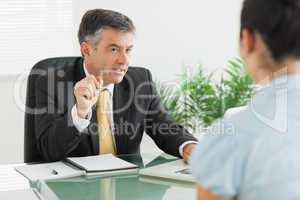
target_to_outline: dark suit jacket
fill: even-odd
[[[71,109],[76,104],[73,90],[74,84],[85,77],[83,66],[83,59],[78,57],[72,65],[55,68],[51,66],[47,66],[38,73],[43,74],[36,80],[36,87],[37,91],[36,98],[37,103],[35,117],[36,130],[35,128],[36,140],[39,153],[45,161],[55,161],[71,156],[82,156],[97,155],[99,147],[95,110],[94,108],[91,122],[87,129],[80,133],[74,125],[71,115]],[[171,117],[162,106],[159,98],[156,93],[155,87],[152,81],[151,73],[147,69],[138,67],[130,67],[121,83],[115,85],[113,95],[113,116],[115,127],[114,131],[117,150],[117,154],[135,154],[140,152],[140,144],[144,131],[152,138],[160,149],[169,154],[180,157],[179,152],[179,147],[183,142],[197,140],[191,135],[181,126],[175,123]]]

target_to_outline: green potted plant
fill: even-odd
[[[206,75],[203,70],[203,66],[199,66],[196,74],[191,76],[185,71],[180,77],[179,87],[175,88],[159,82],[157,84],[158,92],[166,109],[169,110],[174,119],[179,123],[190,129],[195,130],[199,124],[203,127],[206,127],[210,125],[217,119],[223,117],[225,112],[230,108],[241,106],[245,105],[251,97],[253,90],[251,77],[245,73],[243,64],[241,60],[236,58],[229,61],[228,65],[217,82],[214,78],[215,74],[213,73]]]

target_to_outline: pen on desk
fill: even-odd
[[[57,175],[59,173],[55,170],[53,168],[51,172],[53,175]]]
[[[45,167],[48,168],[51,172],[51,174],[56,175],[58,175],[58,171],[56,171],[56,170],[51,168],[47,166]]]

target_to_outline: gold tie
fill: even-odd
[[[112,132],[109,119],[108,120],[107,110],[109,97],[110,95],[108,90],[104,88],[100,93],[97,103],[96,109],[98,126],[99,140],[99,154],[108,154],[110,153],[115,155],[116,154],[116,150],[113,139]]]

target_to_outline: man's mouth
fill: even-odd
[[[112,68],[110,69],[105,69],[100,71],[101,76],[102,75],[106,75],[113,74],[120,75],[120,76],[125,74],[127,71],[127,69],[123,68]]]
[[[122,73],[122,74],[126,72],[126,69],[113,68],[112,71],[114,73]]]
[[[127,70],[123,69],[113,69],[114,71],[118,71],[125,72]]]

